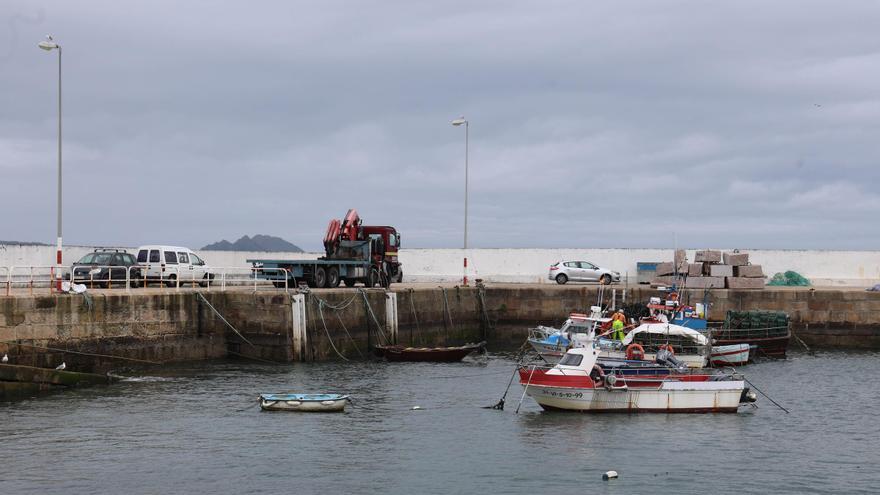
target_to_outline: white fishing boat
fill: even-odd
[[[710,359],[713,366],[734,366],[743,365],[747,363],[749,359],[750,351],[751,346],[747,343],[736,344],[717,346],[712,346]]]
[[[532,348],[548,362],[555,363],[560,359],[567,349],[574,347],[582,347],[593,341],[596,327],[611,320],[602,316],[601,308],[597,306],[592,306],[590,315],[579,313],[571,313],[567,319],[560,328],[545,326],[538,326],[530,330],[528,342]]]
[[[698,331],[688,328],[668,323],[644,323],[630,331],[622,341],[600,338],[598,342],[600,350],[600,358],[606,358],[654,361],[657,353],[661,348],[666,348],[679,360],[691,368],[702,368],[707,366],[710,352],[709,339]]]
[[[559,410],[589,412],[737,412],[740,405],[755,400],[755,395],[748,390],[742,377],[738,375],[703,372],[668,372],[654,375],[650,374],[626,375],[613,372],[606,374],[597,364],[600,352],[592,346],[568,350],[558,364],[551,368],[532,366],[521,366],[518,371],[521,385],[525,386],[525,393],[534,399],[544,410]]]
[[[344,411],[345,406],[349,399],[349,395],[335,394],[260,394],[259,399],[261,410],[274,411],[321,412],[339,412]]]

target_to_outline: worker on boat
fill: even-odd
[[[612,340],[617,340],[621,341],[625,338],[624,329],[624,320],[618,318],[614,318],[612,324],[612,337],[611,335]]]

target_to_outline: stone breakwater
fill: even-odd
[[[276,362],[339,359],[339,355],[356,359],[368,355],[370,345],[392,341],[407,345],[426,346],[481,340],[521,343],[531,325],[560,323],[571,311],[584,311],[598,301],[598,286],[501,284],[483,287],[395,287],[392,291],[347,289],[319,290],[301,294],[270,290],[200,291],[186,290],[126,292],[119,290],[96,291],[87,297],[79,295],[19,295],[0,297],[0,351],[19,364],[51,368],[64,360],[70,369],[82,371],[105,371],[134,365],[141,361],[154,363],[211,359],[237,355]],[[811,346],[880,349],[880,293],[849,289],[768,289],[760,290],[716,290],[709,292],[710,320],[722,320],[727,310],[781,310],[790,314],[794,333]],[[605,288],[604,303],[645,301],[657,291],[641,286],[628,288]],[[704,291],[684,291],[681,297],[694,303],[703,301]]]

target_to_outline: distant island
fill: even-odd
[[[230,242],[225,239],[215,243],[204,246],[201,250],[230,251],[256,251],[279,252],[304,252],[301,248],[279,237],[258,234],[251,237],[245,235],[234,242]]]

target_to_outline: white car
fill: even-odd
[[[608,285],[614,282],[620,282],[620,276],[619,272],[600,267],[587,261],[560,261],[550,266],[548,277],[550,280],[554,280],[561,285],[570,281],[577,282],[598,282],[605,285]]]
[[[139,265],[144,267],[142,271],[148,281],[163,281],[169,286],[176,285],[178,278],[181,284],[196,282],[203,286],[207,286],[209,281],[214,277],[205,261],[201,259],[198,255],[188,248],[176,246],[158,245],[146,245],[138,248],[137,260]]]

